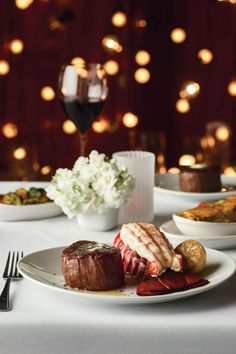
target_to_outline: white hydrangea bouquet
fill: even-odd
[[[122,204],[131,200],[133,191],[135,184],[134,178],[129,174],[126,168],[119,168],[114,159],[110,159],[104,154],[100,154],[95,150],[90,153],[89,157],[79,157],[75,163],[72,170],[59,168],[46,189],[48,197],[54,201],[57,205],[61,207],[64,213],[71,218],[79,214],[94,213],[103,213],[110,209],[118,209]]]

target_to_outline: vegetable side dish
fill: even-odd
[[[0,203],[10,205],[28,205],[46,203],[51,202],[51,200],[47,197],[46,192],[43,188],[38,188],[32,187],[28,190],[21,188],[17,189],[15,192],[11,192],[4,194],[0,194]]]

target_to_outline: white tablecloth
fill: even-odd
[[[236,277],[234,276],[229,280],[217,288],[205,293],[184,299],[167,303],[147,305],[109,305],[68,297],[63,294],[40,286],[25,279],[19,282],[12,282],[11,293],[13,308],[11,312],[0,312],[0,354],[78,353],[83,354],[96,354],[117,353],[127,354],[140,353],[151,354],[171,354],[175,353],[188,354],[198,353],[205,354],[232,354],[236,352]],[[0,222],[0,271],[1,273],[9,250],[23,250],[25,255],[37,250],[66,245],[80,239],[88,239],[111,243],[118,229],[107,232],[90,232],[79,229],[75,221],[69,221],[65,216],[55,218],[28,222]],[[155,199],[156,216],[155,220],[158,225],[169,219],[171,214],[180,208],[180,202],[166,199],[156,194]],[[224,251],[236,258],[236,249]],[[0,279],[0,287],[4,287],[4,280]]]

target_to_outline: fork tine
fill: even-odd
[[[15,256],[15,252],[12,252],[12,256],[11,265],[10,271],[8,275],[8,277],[13,277],[14,267]]]
[[[19,260],[20,256],[19,252],[17,252],[15,264],[14,272],[13,277],[15,278],[19,275],[17,267],[17,264]]]
[[[11,251],[10,253],[9,251],[7,260],[3,275],[4,278],[7,278],[8,274],[8,271],[10,259],[10,255]]]

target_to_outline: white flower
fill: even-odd
[[[100,154],[96,151],[92,151],[88,158],[81,157],[77,159],[72,170],[66,169],[58,169],[50,184],[46,189],[48,197],[61,207],[65,214],[70,218],[80,213],[86,213],[95,212],[100,213],[112,208],[118,208],[124,203],[130,201],[135,184],[132,176],[128,174],[127,169],[123,168],[119,169],[114,159],[110,159],[104,154]]]

